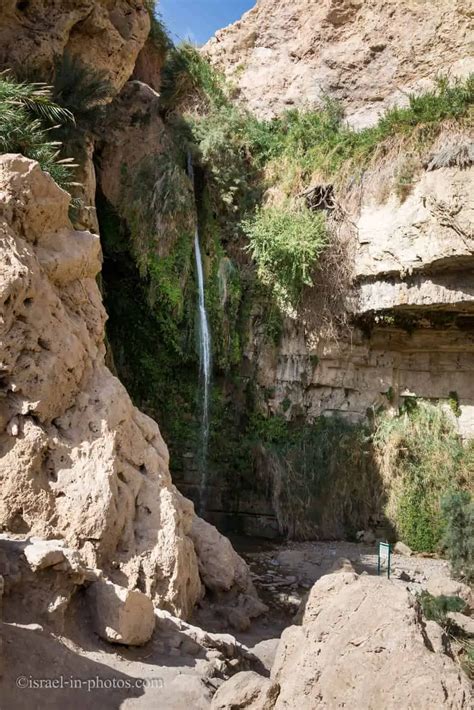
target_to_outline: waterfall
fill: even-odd
[[[205,298],[203,264],[201,255],[199,227],[196,226],[194,241],[198,291],[199,353],[200,364],[199,375],[199,382],[201,429],[199,459],[200,484],[198,513],[202,515],[205,511],[207,486],[207,456],[209,436],[209,406],[211,375],[211,339]],[[194,189],[194,171],[191,154],[188,154],[188,174]]]

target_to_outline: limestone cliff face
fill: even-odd
[[[473,64],[469,47],[471,18],[468,4],[461,0],[440,0],[434,3],[427,0],[377,0],[370,2],[358,0],[258,0],[255,7],[244,15],[241,20],[221,31],[206,45],[205,51],[215,65],[223,70],[239,89],[242,100],[261,116],[271,116],[293,106],[317,105],[325,94],[341,101],[351,122],[358,126],[369,125],[387,106],[404,100],[404,92],[425,87],[437,73],[465,74],[472,70]]]
[[[311,419],[321,414],[340,413],[355,421],[365,418],[367,409],[391,403],[396,407],[406,397],[420,397],[435,400],[448,400],[455,392],[460,404],[459,427],[464,436],[474,437],[474,395],[473,382],[474,360],[474,293],[472,285],[472,271],[474,263],[473,214],[473,169],[443,168],[418,173],[410,194],[403,201],[392,191],[381,199],[379,186],[389,184],[388,172],[394,167],[387,165],[371,177],[346,204],[353,231],[353,287],[347,298],[347,306],[353,327],[335,341],[324,337],[315,325],[287,320],[280,347],[259,349],[260,337],[255,332],[247,356],[257,366],[261,388],[275,387],[268,404],[270,411],[281,411],[282,400],[292,401],[286,416],[303,415]]]
[[[0,160],[1,337],[0,476],[2,483],[0,522],[6,530],[46,537],[63,537],[69,545],[80,549],[90,566],[102,567],[117,581],[130,587],[139,586],[162,605],[182,615],[187,614],[201,593],[196,554],[189,535],[194,509],[173,487],[168,468],[168,453],[156,423],[134,408],[122,384],[105,368],[103,339],[105,315],[95,278],[101,267],[99,238],[87,232],[73,231],[68,216],[69,197],[35,163],[20,156],[5,155]]]
[[[138,55],[144,44],[150,29],[150,19],[143,0],[121,0],[114,2],[107,0],[66,0],[59,2],[52,0],[29,0],[23,3],[12,0],[2,0],[0,18],[0,68],[18,67],[36,71],[42,76],[47,76],[54,64],[55,59],[62,56],[65,52],[80,56],[81,62],[98,70],[118,91],[132,74]]]

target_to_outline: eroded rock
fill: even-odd
[[[95,631],[104,639],[110,642],[131,645],[142,645],[149,641],[153,633],[155,625],[154,609],[151,600],[144,594],[137,590],[130,590],[107,581],[99,581],[94,583],[88,588],[87,593],[92,608]]]

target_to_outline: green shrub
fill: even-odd
[[[224,78],[214,70],[208,61],[202,56],[197,48],[188,42],[184,42],[177,47],[173,47],[168,53],[166,61],[162,70],[161,89],[161,98],[163,106],[169,111],[177,109],[183,111],[198,110],[201,114],[206,112],[211,107],[219,107],[228,103]]]
[[[19,83],[7,74],[0,74],[0,152],[20,153],[39,162],[43,170],[49,172],[55,181],[63,187],[67,187],[71,179],[71,171],[73,167],[70,161],[59,159],[60,142],[51,140],[49,131],[52,125],[60,123],[74,125],[74,117],[70,111],[57,105],[51,98],[51,87],[40,84]]]
[[[449,621],[446,616],[450,612],[455,612],[464,613],[467,608],[467,604],[462,598],[455,596],[434,596],[423,590],[418,598],[424,615],[426,619],[435,621],[443,627],[449,626]]]
[[[452,564],[453,572],[456,576],[466,578],[468,582],[474,582],[474,503],[469,492],[457,490],[451,493],[442,500],[442,512],[444,523],[444,532],[442,540],[443,547]]]
[[[145,0],[145,6],[150,18],[150,29],[149,38],[155,48],[164,55],[173,48],[173,44],[164,25],[157,9],[157,0]]]
[[[455,490],[464,484],[469,466],[469,449],[464,446],[451,418],[442,407],[421,401],[414,401],[409,408],[394,417],[389,413],[383,413],[376,418],[376,428],[374,443],[380,467],[389,495],[386,513],[396,529],[399,537],[415,550],[433,552],[439,548],[443,532],[443,518],[441,510],[441,500],[447,491]]]
[[[65,53],[55,64],[54,80],[52,89],[54,98],[57,104],[73,114],[76,122],[61,125],[57,132],[57,136],[63,143],[65,152],[82,161],[85,157],[85,136],[91,134],[101,125],[105,117],[106,104],[112,99],[115,93],[114,87],[104,77],[102,73],[86,65],[76,56]]]
[[[296,307],[303,288],[312,285],[311,275],[317,259],[327,245],[328,241],[324,215],[320,212],[312,212],[303,205],[299,204],[291,207],[270,207],[258,209],[254,217],[243,222],[243,228],[249,239],[248,250],[256,263],[258,276],[264,284],[272,288],[277,298],[284,306]]]

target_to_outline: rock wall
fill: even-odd
[[[131,587],[138,586],[168,609],[185,616],[202,593],[193,543],[189,537],[194,508],[173,488],[168,469],[168,452],[156,424],[134,408],[124,388],[104,365],[105,349],[103,343],[105,313],[95,278],[101,267],[99,238],[89,233],[73,231],[68,218],[69,197],[35,163],[19,156],[5,156],[0,159],[0,177],[2,334],[0,339],[2,369],[0,421],[0,478],[2,482],[0,521],[6,530],[46,537],[61,536],[71,545],[82,550],[91,566],[106,568],[111,577]]]
[[[179,616],[188,616],[206,587],[218,592],[232,592],[235,604],[256,598],[247,567],[224,538],[210,526],[195,518],[193,506],[173,486],[168,466],[169,454],[156,423],[134,407],[125,389],[105,365],[104,327],[106,316],[96,278],[102,264],[99,236],[74,230],[68,218],[70,199],[34,161],[8,154],[0,157],[0,368],[0,526],[6,532],[20,537],[59,538],[79,553],[83,565],[121,586],[145,592],[157,605]],[[225,583],[217,577],[220,565],[225,568]]]
[[[65,0],[61,2],[54,0],[27,0],[21,3],[14,0],[2,0],[2,8],[0,16],[0,67],[34,71],[42,77],[48,77],[56,60],[66,53],[79,57],[84,64],[98,71],[118,91],[132,74],[138,55],[144,44],[150,29],[150,18],[143,0],[121,0],[112,3],[108,0]]]
[[[464,0],[449,1],[379,0],[370,3],[361,0],[259,0],[255,6],[236,23],[218,32],[205,47],[206,54],[236,85],[244,102],[260,116],[272,116],[287,108],[319,104],[324,96],[330,96],[341,101],[352,123],[360,127],[371,124],[386,107],[403,101],[405,92],[426,87],[437,73],[465,75],[474,68],[469,48],[470,13]]]

